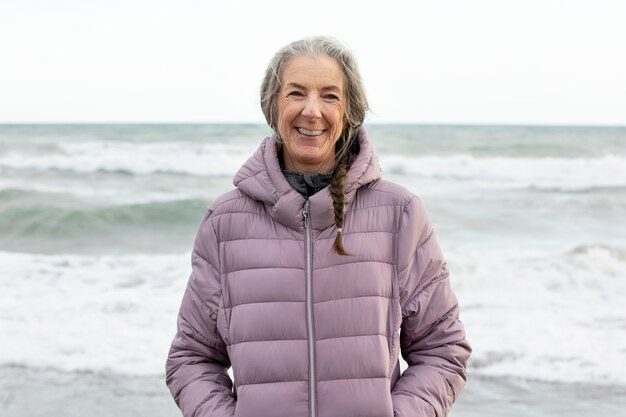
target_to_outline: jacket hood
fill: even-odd
[[[304,227],[302,212],[306,199],[289,185],[282,172],[278,157],[278,151],[276,143],[273,137],[266,137],[257,150],[238,171],[234,178],[234,185],[250,197],[263,203],[274,220],[290,228],[300,229]],[[344,201],[347,206],[352,202],[359,188],[381,178],[381,171],[377,156],[374,151],[368,138],[365,130],[362,126],[357,133],[360,150],[349,169],[344,184]],[[334,217],[331,197],[328,186],[309,198],[310,204],[310,218],[313,229],[322,230],[334,224]]]

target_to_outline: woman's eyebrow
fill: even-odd
[[[292,87],[300,89],[307,89],[304,86],[294,82],[289,82],[287,85],[287,87]]]
[[[331,91],[339,93],[343,92],[341,91],[343,90],[339,87],[334,85],[330,85],[330,86],[323,87],[322,90],[327,91]]]
[[[325,86],[321,88],[322,90],[327,91],[334,91],[339,93],[343,92],[341,88],[335,85],[328,85],[330,86]],[[306,87],[296,82],[289,82],[286,87],[291,87],[306,90]]]

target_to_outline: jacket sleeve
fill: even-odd
[[[221,293],[218,247],[217,241],[210,217],[210,212],[206,213],[196,237],[192,257],[192,271],[183,298],[178,317],[177,332],[171,346],[166,364],[166,382],[175,401],[181,410],[184,417],[234,417],[236,401],[232,390],[232,382],[227,373],[230,363],[225,344],[217,330],[217,318]]]
[[[402,356],[409,366],[392,389],[394,415],[398,417],[445,417],[466,381],[466,364],[472,349],[465,338],[464,328],[459,319],[458,302],[450,286],[446,265],[426,212],[416,196],[405,207],[398,237],[398,277],[402,317],[400,344]]]

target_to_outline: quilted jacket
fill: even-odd
[[[166,364],[166,382],[184,417],[340,417],[445,416],[465,382],[465,366],[471,350],[458,317],[458,302],[451,289],[445,263],[428,217],[419,199],[404,188],[381,179],[381,170],[364,128],[359,131],[360,150],[345,179],[346,211],[343,232],[344,245],[350,256],[337,256],[331,249],[336,234],[331,199],[328,187],[307,199],[289,186],[281,171],[275,142],[268,137],[235,176],[236,189],[217,198],[209,207],[199,226],[192,255],[192,270],[180,309],[177,331]],[[400,352],[409,366],[400,376],[398,356]],[[234,382],[226,372],[232,365]]]

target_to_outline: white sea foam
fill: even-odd
[[[37,183],[30,179],[16,178],[0,179],[0,192],[8,190],[58,195],[58,198],[67,199],[69,196],[91,202],[104,202],[108,205],[124,205],[168,202],[193,199],[206,199],[213,194],[211,189],[206,189],[198,186],[194,187],[178,182],[175,189],[157,190],[142,188],[140,184],[134,187],[127,184],[126,187],[122,187],[119,181],[106,184],[95,184],[84,181],[74,181],[59,179],[40,179]],[[229,189],[232,183],[231,179],[223,179],[222,186],[218,192]]]
[[[124,172],[136,175],[142,175],[158,173],[174,173],[203,176],[232,176],[255,150],[256,145],[176,142],[139,143],[112,141],[79,142],[59,143],[62,153],[40,154],[24,153],[14,150],[7,153],[0,157],[0,167],[19,169],[29,169],[42,171],[51,170],[61,170],[81,173],[106,172]]]
[[[474,350],[471,363],[472,372],[485,375],[512,376],[551,381],[626,385],[626,337],[626,310],[622,307],[626,296],[626,250],[599,246],[583,246],[562,254],[539,253],[512,251],[487,251],[476,253],[448,253],[453,284],[462,305],[462,318]]]
[[[0,348],[0,364],[20,364],[36,367],[51,367],[69,371],[76,370],[105,370],[127,374],[145,375],[162,373],[169,345],[174,335],[177,312],[190,268],[188,255],[140,255],[113,257],[109,256],[96,257],[63,255],[49,256],[0,252],[0,323],[4,336]]]
[[[414,180],[424,179],[433,182],[443,181],[447,184],[459,184],[466,187],[507,188],[527,188],[577,190],[595,187],[626,187],[626,156],[608,154],[602,157],[587,158],[537,157],[507,157],[501,156],[479,157],[464,154],[443,156],[428,155],[420,156],[411,156],[396,154],[382,154],[380,158],[384,172],[400,177],[409,177]],[[60,152],[44,154],[12,150],[0,156],[0,168],[23,169],[43,171],[56,170],[81,173],[106,172],[123,172],[135,175],[145,175],[157,173],[174,173],[197,176],[232,176],[255,150],[257,142],[230,144],[211,142],[130,142],[101,140],[84,142],[60,142],[56,145]]]
[[[470,155],[432,156],[415,157],[392,154],[380,156],[383,171],[400,176],[408,176],[415,180],[420,178],[431,181],[443,181],[447,183],[455,183],[463,187],[506,188],[527,188],[577,190],[595,187],[626,187],[626,157],[619,155],[608,155],[596,158],[514,157],[477,157]]]
[[[543,252],[493,251],[447,253],[452,283],[462,305],[461,316],[474,349],[470,372],[487,375],[512,376],[552,381],[626,385],[626,340],[622,336],[626,331],[626,313],[622,305],[626,296],[626,250],[593,245],[555,254]],[[134,375],[161,374],[169,345],[174,334],[177,311],[190,268],[188,255],[155,256],[139,255],[114,257],[108,256],[35,255],[0,252],[0,325],[5,336],[0,347],[0,364],[15,363],[36,367],[52,367],[67,370],[105,370]]]

